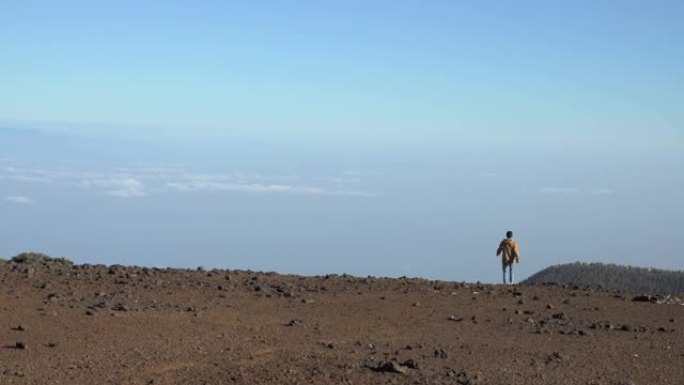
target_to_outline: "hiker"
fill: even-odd
[[[506,271],[508,268],[509,274],[509,284],[513,284],[513,262],[519,263],[519,250],[518,245],[514,239],[512,231],[508,231],[506,234],[506,238],[502,240],[497,250],[496,256],[501,255],[502,259],[503,279],[503,283],[506,284]]]

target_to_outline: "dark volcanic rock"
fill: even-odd
[[[295,326],[302,325],[304,322],[301,320],[297,319],[293,319],[291,320],[284,325],[289,326]]]
[[[408,367],[398,363],[395,361],[391,361],[383,363],[377,365],[367,364],[365,366],[370,369],[376,372],[396,373],[401,374],[406,374],[408,371]]]
[[[657,296],[644,294],[645,295],[638,295],[632,298],[632,301],[637,302],[657,302],[658,299]]]
[[[440,348],[434,351],[434,356],[437,358],[445,359],[448,358],[448,354],[447,353],[444,349]]]
[[[624,331],[631,331],[634,329],[629,325],[626,324],[622,325],[619,329],[619,330]]]
[[[412,359],[409,359],[401,363],[401,365],[405,366],[411,369],[419,369],[419,365],[418,362]]]

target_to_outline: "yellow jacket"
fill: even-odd
[[[519,262],[519,250],[517,242],[511,238],[509,238],[502,240],[497,250],[496,256],[501,255],[502,257],[502,262],[506,263]]]

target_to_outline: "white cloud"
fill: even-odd
[[[136,179],[128,177],[121,177],[119,178],[87,180],[82,180],[80,184],[84,187],[100,190],[105,194],[111,196],[125,198],[144,197],[148,195],[145,185],[143,183]]]
[[[30,183],[39,183],[48,184],[61,182],[62,183],[73,183],[82,179],[105,178],[104,174],[100,173],[84,172],[60,169],[52,169],[32,168],[7,166],[0,170],[0,180],[6,180]]]
[[[280,193],[303,194],[316,195],[326,193],[322,189],[313,187],[273,184],[239,183],[209,182],[211,181],[191,181],[187,182],[181,182],[167,183],[165,188],[180,192],[224,191],[235,192],[258,193]]]
[[[233,173],[201,174],[184,173],[179,175],[177,180],[171,180],[163,185],[162,191],[166,191],[186,193],[213,192],[232,192],[266,194],[322,195],[333,196],[364,197],[374,197],[378,194],[342,188],[343,185],[361,183],[360,178],[319,176],[310,178],[309,183],[301,177],[289,175],[268,175]]]
[[[60,169],[19,167],[0,167],[0,180],[8,180],[38,183],[51,183],[68,187],[77,187],[89,189],[105,195],[124,198],[144,197],[154,193],[174,192],[178,193],[225,192],[234,192],[264,194],[322,195],[329,196],[364,197],[377,197],[375,193],[363,191],[357,188],[362,184],[361,175],[383,175],[373,171],[349,171],[337,176],[311,176],[247,174],[234,172],[222,173],[194,173],[178,167],[172,167],[139,165],[134,167],[120,167],[110,172],[90,172]]]
[[[11,166],[7,166],[2,169],[3,173],[0,173],[0,180],[6,180],[22,182],[33,183],[51,183],[54,181],[47,176],[39,172],[34,169],[21,169]]]
[[[550,187],[540,188],[539,191],[542,194],[571,195],[596,196],[610,195],[614,194],[614,190],[601,188],[593,188],[588,190],[584,190],[576,188],[562,188]]]
[[[364,176],[382,176],[385,174],[384,173],[376,171],[365,171],[353,170],[349,170],[342,173],[345,175],[350,176],[355,176],[359,177]]]
[[[6,180],[19,182],[34,183],[53,183],[52,179],[45,177],[33,176],[29,175],[17,174],[11,174],[7,175],[0,175],[0,180]]]
[[[614,190],[608,189],[591,189],[590,192],[591,195],[610,195],[614,194]]]
[[[4,198],[5,201],[18,204],[31,204],[35,202],[31,199],[27,197],[23,196],[8,196]]]
[[[352,197],[379,197],[379,195],[375,193],[362,191],[352,190],[340,190],[338,191],[330,191],[326,193],[329,195],[341,196]]]
[[[129,167],[119,167],[118,170],[124,172],[129,172],[147,174],[171,174],[180,173],[186,171],[182,168],[177,167],[155,166],[151,165],[149,166],[141,165],[143,166]]]
[[[236,192],[266,194],[286,194],[309,195],[346,196],[351,197],[377,197],[377,194],[368,192],[352,190],[339,190],[301,185],[271,184],[245,183],[233,183],[198,181],[189,181],[187,182],[175,182],[166,184],[165,189],[169,191],[188,193],[193,192]]]
[[[563,188],[549,187],[545,187],[540,189],[541,194],[552,194],[571,195],[575,195],[580,193],[580,190],[579,190],[575,188]]]
[[[315,180],[323,182],[338,184],[338,185],[343,184],[356,184],[361,182],[362,181],[358,178],[352,178],[332,177],[316,177]]]

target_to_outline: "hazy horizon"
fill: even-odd
[[[494,253],[506,230],[513,230],[521,246],[522,263],[515,266],[518,281],[549,265],[574,261],[599,262],[682,270],[681,235],[684,231],[684,65],[684,7],[680,2],[581,1],[566,5],[527,1],[512,4],[432,2],[427,4],[378,2],[264,3],[119,2],[107,5],[78,2],[12,2],[0,4],[0,45],[5,55],[0,64],[0,256],[9,257],[29,249],[88,263],[245,269],[304,274],[350,274],[499,282],[501,264]]]

